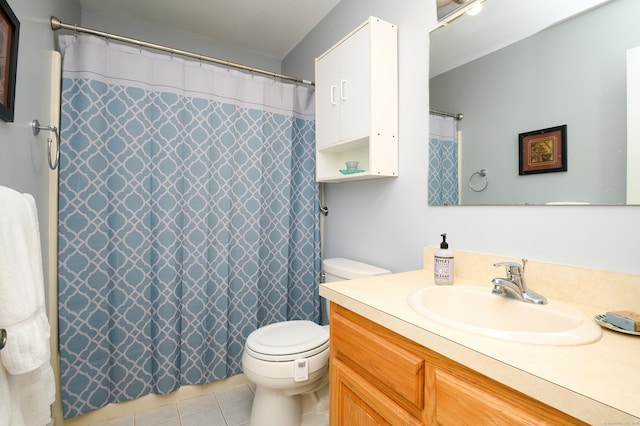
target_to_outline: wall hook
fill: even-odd
[[[48,148],[48,160],[49,166],[51,170],[55,170],[59,164],[60,150],[60,141],[59,132],[57,127],[52,125],[41,126],[38,120],[34,119],[31,123],[32,130],[34,135],[38,135],[41,130],[45,130],[54,133],[56,140],[55,160],[52,164],[51,156],[52,144],[53,142],[50,136],[47,140]]]

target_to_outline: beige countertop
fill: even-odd
[[[604,329],[601,339],[591,344],[575,346],[552,346],[518,343],[482,336],[443,325],[427,318],[414,311],[407,303],[407,296],[420,288],[433,285],[433,273],[427,269],[417,271],[324,284],[320,286],[320,295],[430,349],[545,403],[592,424],[617,424],[640,425],[640,337],[620,333]],[[553,298],[579,309],[591,318],[596,314],[605,313],[608,309]],[[485,286],[489,292],[492,284],[484,280],[479,281],[456,277],[455,285],[468,285]],[[635,298],[635,278],[632,277],[632,291]]]

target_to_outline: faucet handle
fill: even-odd
[[[508,274],[514,276],[522,276],[524,273],[527,259],[522,259],[523,263],[521,264],[516,262],[512,262],[508,261],[495,263],[493,267],[500,267],[505,266]]]

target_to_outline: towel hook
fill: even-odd
[[[38,120],[34,119],[31,123],[32,130],[34,135],[39,135],[40,130],[44,130],[55,133],[56,141],[55,160],[52,164],[51,156],[52,144],[53,142],[50,136],[47,140],[48,148],[48,160],[49,166],[51,170],[55,170],[59,164],[60,150],[60,141],[59,132],[57,127],[52,125],[41,126]]]
[[[488,184],[487,172],[485,168],[475,172],[470,176],[469,181],[469,185],[472,190],[476,192],[481,192],[485,190],[487,188]],[[481,176],[479,177],[484,178],[484,185],[480,188],[479,189],[473,186],[473,185],[472,181],[475,175]]]

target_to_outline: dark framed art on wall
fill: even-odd
[[[567,125],[553,127],[519,134],[519,175],[524,175],[542,173],[567,171]]]
[[[19,30],[20,24],[17,18],[9,6],[6,0],[0,0],[0,118],[5,121],[12,122],[14,118],[15,89],[17,65],[18,50]]]

